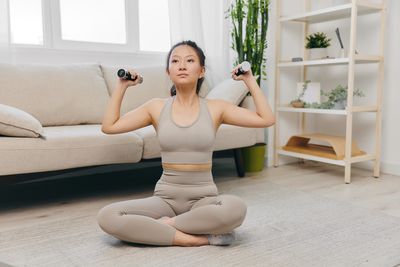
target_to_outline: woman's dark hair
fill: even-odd
[[[177,47],[183,45],[187,45],[191,47],[195,50],[198,57],[200,61],[200,64],[203,68],[205,65],[205,56],[203,51],[200,47],[199,48],[195,42],[188,40],[184,41],[182,41],[174,45],[170,50],[167,55],[166,68],[167,72],[169,69],[169,61],[173,50]],[[202,84],[204,80],[204,76],[203,78],[198,79],[196,90],[196,94],[198,94],[200,90]],[[170,92],[171,96],[177,95],[176,94],[176,89],[175,85],[173,85],[170,90]]]

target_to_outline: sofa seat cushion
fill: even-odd
[[[217,134],[214,147],[214,151],[243,147],[250,146],[254,145],[257,141],[257,129],[253,128],[248,128],[235,126],[231,125],[223,124],[219,128]],[[161,150],[157,136],[155,130],[153,126],[148,126],[137,130],[133,132],[137,134],[143,139],[143,158],[146,159],[158,158],[161,157]]]
[[[16,65],[0,63],[0,103],[18,108],[27,112],[39,120],[43,126],[58,126],[84,124],[101,124],[106,106],[109,100],[109,96],[104,78],[99,65],[95,64],[46,65],[32,64]]]
[[[107,135],[101,132],[101,125],[77,125],[73,126],[64,126],[44,127],[44,135],[47,139],[35,138],[0,137],[0,175],[14,174],[36,172],[57,170],[87,166],[120,163],[134,163],[140,161],[142,155],[143,141],[136,133],[132,132],[115,135]]]

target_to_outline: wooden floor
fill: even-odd
[[[151,195],[155,184],[161,173],[161,167],[154,167],[135,170],[134,173],[128,171],[109,174],[79,177],[13,185],[2,185],[0,189],[0,230],[23,229],[30,225],[37,225],[44,222],[49,222],[68,218],[72,219],[86,215],[94,216],[99,209],[112,202],[128,199],[133,193],[137,197],[146,197]],[[391,175],[383,174],[377,179],[372,177],[372,171],[352,168],[352,184],[343,184],[343,168],[319,163],[310,162],[281,166],[277,168],[267,168],[258,173],[248,173],[245,178],[237,178],[233,160],[219,159],[214,162],[213,172],[217,186],[226,190],[232,187],[237,189],[241,185],[266,181],[305,192],[310,192],[326,197],[364,207],[373,210],[378,210],[393,216],[400,217],[400,177]]]

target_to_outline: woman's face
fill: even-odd
[[[200,65],[200,61],[195,50],[191,47],[187,45],[180,45],[173,50],[170,57],[169,62],[168,73],[172,81],[176,86],[183,85],[193,84],[194,88],[198,80],[198,79],[204,76],[205,68]]]

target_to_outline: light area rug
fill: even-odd
[[[247,216],[242,226],[235,230],[237,239],[231,246],[223,247],[210,246],[194,247],[159,247],[132,245],[119,241],[103,233],[98,227],[95,219],[97,210],[93,210],[82,215],[29,225],[16,229],[0,231],[0,261],[16,266],[163,266],[375,266],[395,266],[400,263],[400,219],[389,215],[310,193],[292,189],[269,182],[249,181],[245,179],[234,186],[224,186],[224,181],[219,185],[220,193],[234,194],[244,199],[248,206]]]

